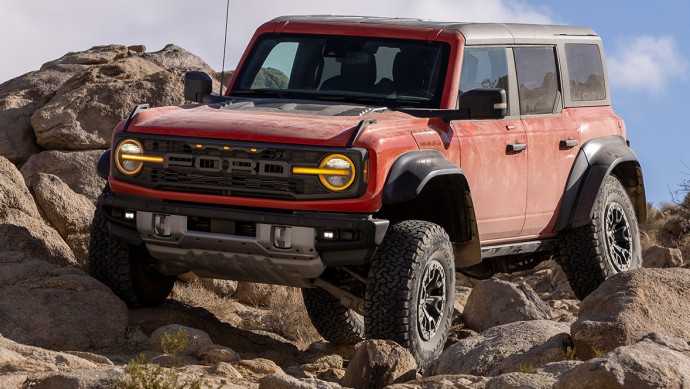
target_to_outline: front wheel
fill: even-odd
[[[384,339],[392,340],[409,350],[416,360],[420,370],[424,370],[443,350],[451,323],[455,293],[454,257],[449,238],[443,228],[433,223],[417,220],[409,220],[394,224],[389,229],[382,243],[377,250],[370,267],[365,299],[365,332],[367,338]]]
[[[107,286],[130,307],[157,306],[167,298],[173,287],[176,277],[163,275],[152,265],[153,260],[144,246],[134,246],[118,240],[110,236],[105,218],[103,214],[103,209],[99,206],[95,212],[92,225],[89,255],[89,274]],[[108,191],[108,187],[103,191]]]
[[[310,288],[306,289],[302,289],[304,303],[312,323],[320,335],[326,340],[335,344],[354,344],[364,339],[364,322],[362,316],[357,313],[353,310],[342,305],[338,299],[326,291],[320,288]]]
[[[594,206],[592,220],[585,226],[562,232],[559,237],[559,261],[577,298],[583,299],[597,288],[607,277],[620,272],[642,267],[641,245],[637,220],[632,203],[621,183],[614,176],[608,176],[598,194]]]

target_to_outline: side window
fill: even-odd
[[[594,44],[565,44],[565,49],[568,68],[571,99],[574,101],[587,101],[602,100],[606,99],[606,90],[604,80],[603,69],[600,51],[598,46]]]
[[[518,86],[519,86],[520,108],[521,114],[546,114],[555,112],[556,105],[560,102],[558,76],[555,57],[555,52],[553,47],[519,47],[514,49]]]
[[[460,94],[476,88],[501,88],[505,90],[508,97],[509,93],[508,70],[507,64],[506,49],[498,47],[466,47],[464,53],[461,71],[460,90]]]
[[[251,86],[251,89],[288,89],[289,79],[294,63],[298,46],[298,42],[280,42],[275,45],[267,56]],[[266,42],[271,43],[271,41]]]

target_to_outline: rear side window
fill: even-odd
[[[571,97],[572,101],[587,101],[602,100],[606,99],[606,90],[604,80],[603,69],[600,51],[598,46],[594,44],[565,44],[565,48],[569,77],[569,81]]]
[[[514,48],[514,52],[519,89],[520,105],[520,111],[522,115],[533,114],[543,114],[552,113],[556,111],[557,104],[560,104],[558,75],[556,65],[555,52],[553,47],[522,47],[520,48]]]

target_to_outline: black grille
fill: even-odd
[[[146,154],[164,156],[166,161],[163,165],[145,164],[141,173],[134,177],[122,177],[127,181],[158,190],[217,195],[283,199],[290,200],[330,197],[351,197],[353,193],[332,193],[321,185],[317,176],[291,175],[290,167],[295,165],[316,167],[329,151],[309,148],[292,149],[282,148],[282,145],[234,144],[215,140],[175,139],[152,139],[145,137],[141,140]]]

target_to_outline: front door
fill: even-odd
[[[490,120],[460,121],[453,124],[460,146],[460,165],[467,176],[472,195],[480,238],[484,246],[492,241],[517,237],[523,228],[526,206],[527,184],[526,178],[528,162],[526,150],[527,138],[516,108],[511,105],[512,87],[514,81],[509,79],[509,51],[504,47],[465,47],[461,74],[460,93],[476,88],[504,88],[508,97],[508,116],[502,120]]]

